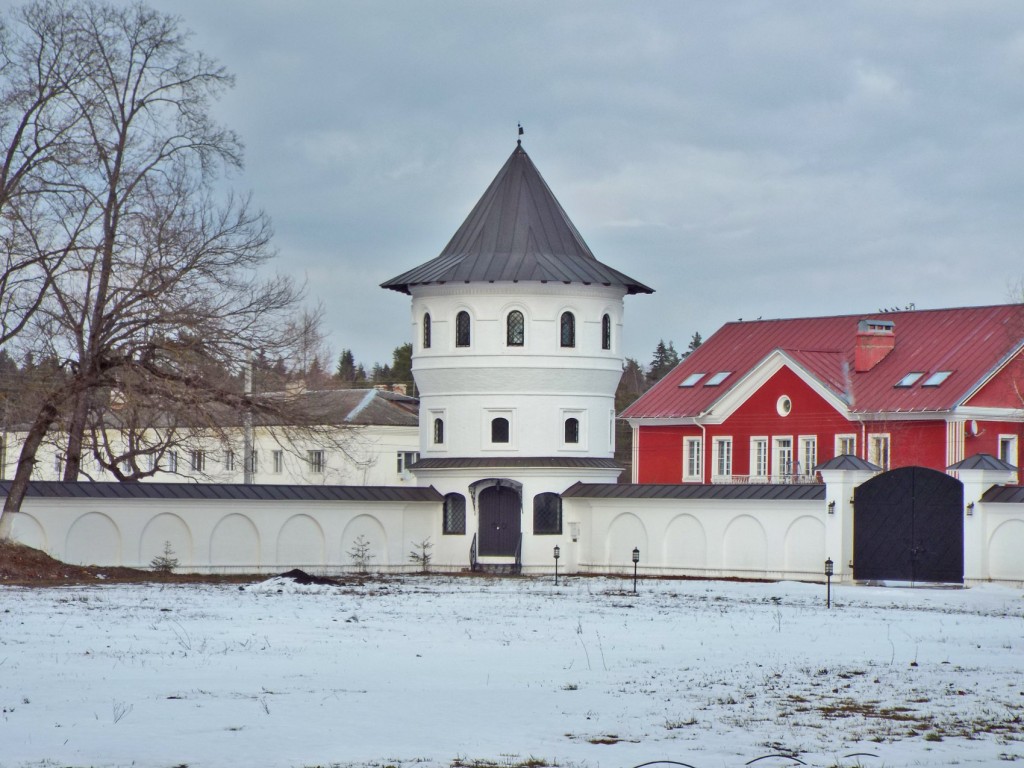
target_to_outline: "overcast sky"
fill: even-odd
[[[311,298],[324,303],[333,354],[350,347],[360,363],[388,362],[393,348],[411,339],[408,296],[378,288],[379,283],[437,256],[515,147],[517,121],[525,126],[524,146],[598,259],[657,290],[653,296],[626,297],[625,353],[647,363],[660,337],[684,349],[695,330],[707,337],[727,320],[866,312],[913,302],[919,308],[1005,303],[1024,270],[1024,2],[997,2],[762,2],[529,2],[313,2],[266,0],[148,0],[155,7],[181,15],[199,46],[237,75],[237,86],[217,107],[218,118],[241,133],[247,145],[246,170],[236,180],[274,219],[279,270],[307,277]]]

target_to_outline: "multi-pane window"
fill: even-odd
[[[443,535],[460,535],[466,533],[466,501],[463,495],[456,493],[451,493],[444,496],[443,519]]]
[[[890,439],[888,434],[882,435],[869,435],[869,461],[877,465],[886,471],[889,469],[890,457]]]
[[[716,438],[714,447],[715,449],[715,475],[722,477],[732,476],[732,438]]]
[[[206,459],[205,452],[200,450],[193,450],[190,454],[190,467],[193,472],[204,472],[205,470]]]
[[[524,346],[525,338],[525,322],[523,313],[517,310],[513,310],[507,315],[506,324],[506,345],[512,347],[519,347]]]
[[[178,452],[173,450],[168,453],[168,471],[173,473],[178,471]]]
[[[775,475],[779,477],[790,477],[793,473],[793,443],[792,438],[775,438]]]
[[[611,344],[612,324],[610,315],[606,314],[602,318],[602,350],[611,350]]]
[[[408,471],[409,466],[413,464],[419,460],[419,452],[401,451],[397,453],[397,470],[400,475]]]
[[[429,349],[431,346],[431,317],[429,313],[425,313],[423,317],[423,332],[422,345],[424,349]]]
[[[808,475],[812,475],[817,462],[817,448],[816,437],[800,437],[800,447],[799,470],[801,474]]]
[[[310,472],[314,474],[320,474],[324,473],[325,467],[325,454],[324,450],[309,450],[307,453],[307,462]]]
[[[279,474],[283,472],[283,464],[284,460],[283,455],[283,450],[274,450],[272,453],[273,467],[273,471],[275,474]]]
[[[684,443],[684,480],[701,482],[703,479],[703,447],[701,438],[696,437],[694,438],[685,438]]]
[[[248,471],[254,474],[258,472],[259,468],[259,459],[257,450],[252,450],[248,462]]]
[[[562,500],[558,493],[540,493],[534,497],[533,510],[533,534],[548,535],[557,535],[562,533]]]
[[[846,435],[837,435],[835,439],[835,456],[849,455],[856,456],[856,436],[852,434]]]
[[[224,467],[226,471],[235,471],[235,453],[231,450],[227,450],[224,455]]]
[[[508,419],[503,417],[498,417],[491,420],[491,443],[508,443],[510,440],[510,424]]]
[[[579,443],[579,419],[571,417],[565,420],[564,425],[564,442],[568,444],[575,444]]]
[[[444,423],[443,419],[439,417],[435,417],[433,421],[433,443],[436,445],[440,445],[444,444]]]
[[[456,317],[456,347],[469,347],[471,342],[471,322],[469,313],[464,310],[458,313]]]
[[[750,475],[765,479],[768,475],[768,439],[761,437],[753,437],[751,441]]]
[[[575,328],[575,320],[574,315],[570,312],[563,312],[560,321],[560,346],[564,348],[570,348],[575,347],[576,343]]]

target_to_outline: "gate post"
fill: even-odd
[[[854,457],[839,457],[816,468],[820,473],[826,487],[826,498],[824,503],[826,536],[825,547],[825,556],[834,560],[834,580],[840,582],[852,582],[853,574],[852,564],[853,554],[853,494],[857,486],[874,476],[878,469],[867,462],[856,460],[865,466],[854,468],[831,468],[827,465],[840,464],[842,459],[850,460]]]
[[[993,486],[1014,483],[1016,467],[986,454],[978,454],[950,466],[946,472],[959,479],[964,487],[964,584],[986,581],[990,578],[988,558],[987,525],[985,504],[980,501],[985,492]]]

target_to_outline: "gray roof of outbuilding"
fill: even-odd
[[[577,483],[562,493],[562,497],[633,499],[709,499],[732,500],[802,500],[819,501],[825,499],[825,486],[821,484],[609,484],[595,484]]]
[[[949,466],[947,470],[979,470],[1016,471],[1017,467],[992,455],[984,453],[979,453],[966,458],[956,463]]]
[[[988,489],[982,496],[980,500],[985,503],[1011,503],[1020,504],[1024,503],[1024,486],[1015,486],[995,485]]]
[[[130,483],[91,483],[32,481],[25,496],[47,498],[157,499],[190,500],[303,501],[426,502],[439,502],[444,498],[432,487],[347,486],[327,485],[294,485],[167,483],[152,482]],[[0,481],[0,495],[7,496],[12,481]]]
[[[518,145],[464,222],[438,257],[381,284],[385,288],[408,294],[411,285],[486,282],[534,282],[618,286],[630,293],[653,293],[652,289],[597,260],[521,145]]]
[[[812,471],[831,470],[852,470],[881,471],[881,467],[856,456],[848,454],[844,454],[831,459],[814,467]]]

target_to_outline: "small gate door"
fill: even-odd
[[[954,583],[963,582],[963,486],[959,481],[941,472],[921,467],[905,467],[877,476],[858,487],[854,494],[854,578],[858,580],[885,580]]]
[[[480,512],[479,547],[479,556],[503,556],[514,557],[519,544],[521,531],[521,506],[519,493],[515,489],[504,486],[490,486],[481,492],[478,500]]]

